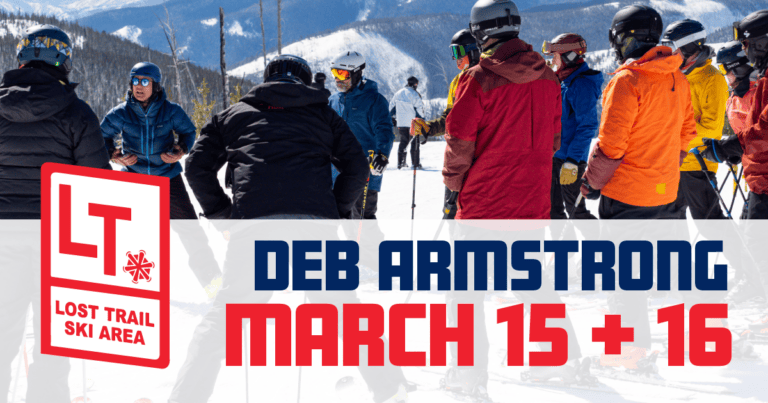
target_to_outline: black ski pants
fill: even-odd
[[[412,165],[418,165],[420,162],[420,155],[418,140],[411,136],[410,135],[410,129],[406,127],[397,127],[399,144],[398,149],[398,165],[405,161],[407,152],[407,148],[410,142],[411,159]]]
[[[568,185],[560,185],[560,172],[565,161],[558,158],[553,158],[552,182],[551,187],[551,219],[597,219],[589,211],[586,207],[586,199],[582,199],[578,207],[574,206],[580,192],[581,181],[587,166],[587,162],[580,162],[578,165],[578,180],[572,184]]]
[[[692,219],[724,219],[726,218],[720,205],[719,199],[710,182],[711,179],[717,185],[717,181],[715,173],[708,171],[682,171],[680,174],[680,180],[677,198],[675,202],[675,207],[679,219],[687,219],[686,210],[690,208]]]

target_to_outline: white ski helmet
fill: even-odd
[[[331,69],[335,69],[346,70],[355,73],[361,71],[365,68],[366,64],[365,57],[358,52],[354,51],[347,51],[334,58],[331,62]]]

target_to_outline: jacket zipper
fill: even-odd
[[[149,140],[150,132],[149,134],[148,116],[148,112],[149,111],[145,112],[145,124],[147,132],[146,143],[147,141],[147,146],[145,149],[145,154],[147,158],[148,170],[148,174],[151,174],[151,168],[150,164],[151,164],[150,160],[149,151]]]

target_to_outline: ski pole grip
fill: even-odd
[[[698,148],[692,148],[691,152],[695,157],[701,167],[702,171],[706,171],[708,170],[705,162]]]

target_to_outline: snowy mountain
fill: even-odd
[[[8,12],[17,13],[23,13],[53,16],[62,19],[67,19],[72,20],[84,17],[99,12],[109,10],[120,9],[128,7],[142,7],[160,4],[164,0],[123,0],[119,1],[113,0],[49,0],[43,3],[20,0],[15,0],[11,1],[0,1],[0,9]]]

